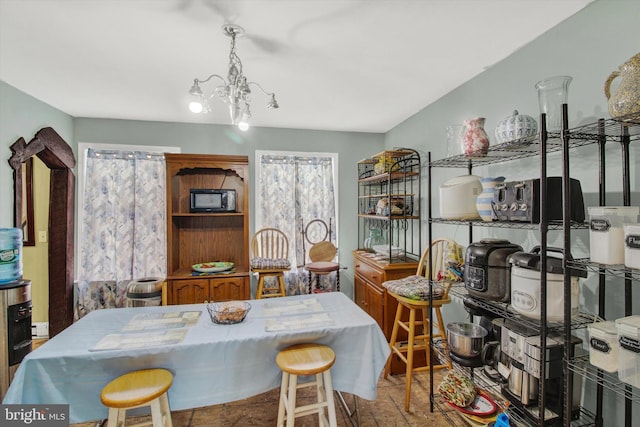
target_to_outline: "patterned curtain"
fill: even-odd
[[[121,307],[126,305],[126,287],[131,280],[147,277],[166,277],[166,206],[165,162],[163,154],[126,151],[100,150],[89,149],[87,155],[83,213],[82,233],[79,237],[80,253],[77,318],[97,308]]]
[[[323,220],[327,225],[331,224],[331,240],[336,246],[336,214],[334,188],[334,164],[332,156],[322,156],[276,155],[264,154],[259,157],[257,201],[260,206],[261,218],[255,220],[260,228],[269,227],[278,228],[288,236],[291,245],[289,254],[292,270],[284,275],[288,295],[308,293],[308,278],[306,272],[302,267],[308,260],[305,256],[312,244],[303,241],[302,230],[310,221],[317,219]],[[332,287],[335,280],[335,273],[321,278],[332,283],[320,283],[321,287]],[[308,237],[313,241],[318,241],[323,236],[313,235]]]

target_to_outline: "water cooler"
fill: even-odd
[[[32,349],[32,317],[31,282],[26,279],[0,284],[0,402],[4,397],[20,363]]]

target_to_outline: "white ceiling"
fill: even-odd
[[[81,0],[0,0],[0,79],[74,117],[229,124],[226,105],[214,99],[212,114],[198,116],[188,111],[188,90],[195,77],[202,79],[213,73],[226,76],[230,39],[221,32],[224,23],[241,25],[247,33],[237,40],[236,50],[249,79],[276,93],[280,110],[266,110],[267,97],[254,90],[252,126],[350,131],[385,132],[586,6],[590,0]]]

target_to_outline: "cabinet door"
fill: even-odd
[[[375,319],[383,331],[385,323],[383,306],[384,298],[383,292],[376,287],[365,284],[364,289],[364,297],[365,303],[368,308],[367,311],[371,317]]]
[[[382,330],[384,329],[383,293],[360,276],[356,274],[354,281],[355,301],[359,307],[363,309],[368,314],[377,322]]]
[[[181,304],[191,304],[202,303],[209,299],[208,280],[179,280],[177,281],[171,281],[169,284],[171,291],[171,300],[170,304],[176,305]]]
[[[226,277],[222,278],[209,279],[209,296],[211,301],[243,300],[249,298],[246,283],[249,278],[241,277]]]

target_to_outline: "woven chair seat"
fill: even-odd
[[[419,300],[428,300],[429,296],[430,281],[426,277],[418,275],[413,275],[400,279],[383,282],[382,286],[388,290],[396,294],[410,299]],[[436,283],[433,288],[433,299],[441,299],[445,290]]]

